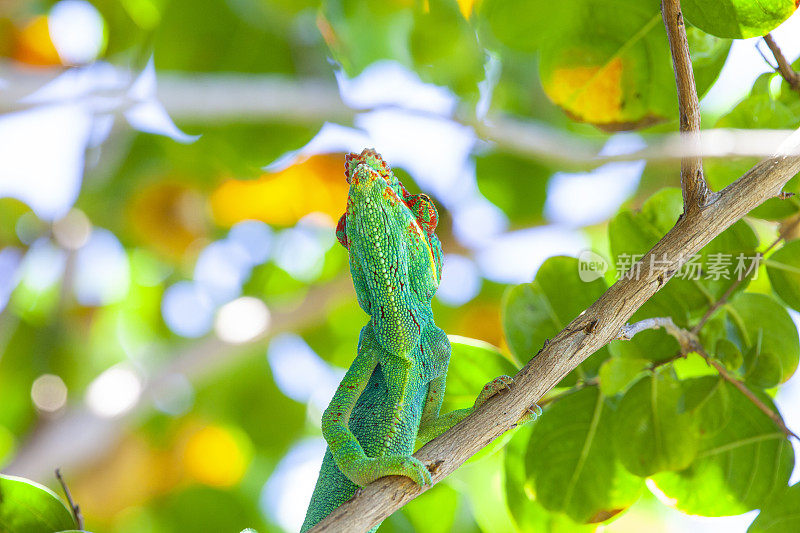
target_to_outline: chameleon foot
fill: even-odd
[[[542,408],[538,404],[534,404],[534,405],[528,408],[525,412],[520,418],[516,425],[521,425],[529,423],[537,420],[542,413]]]
[[[420,461],[412,456],[393,455],[373,458],[367,457],[353,463],[347,468],[340,469],[346,476],[360,487],[364,487],[376,479],[391,475],[398,475],[408,477],[421,486],[433,485],[431,475],[426,466]]]
[[[474,408],[477,408],[493,396],[503,391],[510,390],[514,384],[514,381],[512,377],[505,375],[501,375],[485,385],[481,391],[474,404]]]

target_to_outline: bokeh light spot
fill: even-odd
[[[16,287],[19,281],[20,273],[20,266],[23,260],[22,252],[18,248],[10,247],[0,249],[0,311],[5,307],[13,291]]]
[[[211,329],[213,318],[214,308],[210,297],[194,283],[187,281],[181,281],[173,285],[166,290],[162,302],[162,315],[166,324],[174,333],[186,337],[198,337],[205,334]]]
[[[51,374],[43,374],[34,381],[31,388],[31,397],[34,404],[38,410],[50,413],[55,412],[62,408],[66,404],[67,396],[67,388],[61,377]]]
[[[83,305],[92,306],[99,306],[118,301],[125,297],[128,292],[130,281],[130,270],[128,258],[124,248],[114,234],[104,229],[94,229],[86,244],[76,254],[74,286],[77,300]]]
[[[263,512],[287,531],[296,531],[300,529],[312,494],[326,445],[324,439],[313,439],[299,442],[284,456],[263,488],[260,499]]]
[[[235,435],[226,428],[215,426],[207,426],[192,434],[187,443],[184,456],[184,461],[188,474],[198,482],[208,485],[220,487],[230,487],[239,482],[244,474],[249,462],[249,453],[245,450],[246,444],[241,435]]]
[[[274,337],[270,343],[267,354],[274,380],[281,391],[289,397],[301,402],[311,401],[323,409],[329,402],[343,374],[333,369],[318,356],[299,335],[288,333],[284,333]]]
[[[104,22],[100,14],[89,2],[81,0],[64,0],[55,4],[51,10],[48,19],[49,32],[53,43],[63,63],[70,65],[79,65],[91,62],[99,55],[104,46]]]
[[[22,267],[22,282],[28,287],[37,292],[43,291],[49,288],[61,278],[65,266],[66,258],[65,252],[55,246],[47,238],[40,238],[31,246],[25,256]]]
[[[457,254],[447,254],[444,259],[441,281],[435,296],[446,305],[457,306],[465,304],[474,298],[480,290],[482,282],[478,269],[474,262],[468,258]]]
[[[247,342],[252,340],[267,330],[270,320],[269,308],[260,300],[252,297],[241,297],[222,306],[218,312],[215,324],[215,330],[219,338],[224,341],[235,344]]]
[[[253,220],[245,220],[234,225],[231,229],[228,236],[228,240],[238,245],[245,250],[248,255],[253,266],[263,263],[269,258],[271,251],[273,236],[272,230],[268,225],[261,221]]]
[[[234,298],[240,294],[242,285],[250,274],[250,257],[246,249],[237,243],[232,241],[223,240],[211,243],[201,252],[195,265],[194,278],[197,283],[212,299],[217,305]]]
[[[73,208],[62,218],[54,222],[52,228],[53,234],[57,243],[64,248],[70,250],[77,250],[86,244],[89,239],[91,232],[91,224],[84,212],[77,208]]]
[[[109,418],[123,414],[136,405],[142,390],[142,384],[138,375],[133,369],[123,365],[116,365],[101,373],[88,387],[86,398],[86,402],[91,411],[100,416]]]

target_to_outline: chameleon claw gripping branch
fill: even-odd
[[[358,488],[386,475],[405,475],[420,485],[431,485],[431,476],[426,466],[412,456],[416,443],[424,443],[434,438],[468,415],[475,407],[440,415],[450,354],[450,345],[446,335],[434,322],[431,303],[441,277],[443,255],[440,241],[435,233],[438,220],[436,209],[429,197],[423,194],[411,195],[396,178],[389,166],[374,150],[366,149],[359,154],[349,154],[345,160],[345,176],[350,186],[346,209],[337,226],[337,238],[349,252],[350,269],[359,305],[370,317],[361,331],[356,356],[322,418],[322,434],[329,443],[301,532],[309,529],[354,495]],[[475,406],[486,400],[496,388],[493,381],[479,396]]]

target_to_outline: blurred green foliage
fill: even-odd
[[[295,112],[212,114],[209,109],[235,104],[223,90],[196,111],[173,117],[180,130],[200,138],[190,144],[131,128],[121,118],[134,101],[118,101],[106,137],[80,150],[86,162],[73,212],[56,221],[40,218],[22,201],[0,197],[0,251],[15,265],[8,302],[0,301],[0,465],[53,485],[51,468],[62,465],[90,530],[128,532],[282,530],[305,505],[300,489],[285,480],[303,474],[299,454],[318,439],[324,393],[302,385],[333,385],[352,359],[364,316],[350,286],[346,251],[334,242],[334,226],[347,198],[340,154],[295,155],[327,123],[363,127],[358,110],[320,109],[316,101]],[[462,129],[501,117],[601,144],[610,131],[639,130],[644,139],[678,128],[677,105],[670,55],[657,0],[584,0],[560,3],[541,0],[94,0],[103,25],[96,61],[132,74],[125,91],[151,58],[159,80],[262,82],[338,95],[335,78],[354,78],[380,61],[392,60],[453,97],[454,110],[436,118]],[[681,359],[677,342],[661,329],[605,346],[574,370],[545,399],[542,420],[511,433],[385,522],[381,532],[591,531],[626,521],[644,531],[660,519],[650,491],[691,515],[726,516],[762,509],[749,531],[797,531],[798,485],[787,486],[795,460],[790,442],[774,421],[695,353]],[[583,229],[593,248],[610,252],[607,272],[583,280],[581,259],[551,256],[526,283],[508,286],[478,272],[479,288],[460,307],[435,299],[436,322],[453,337],[446,409],[468,407],[482,385],[499,374],[512,374],[669,231],[682,212],[677,163],[650,162],[631,196],[611,219]],[[800,201],[775,197],[726,230],[697,255],[698,277],[676,276],[634,315],[633,320],[670,316],[679,327],[695,328],[705,350],[774,412],[774,390],[794,376],[800,355],[797,329],[786,307],[800,312],[800,257],[796,228]],[[475,168],[475,187],[516,231],[548,223],[545,207],[557,172],[587,165],[542,160],[514,143],[481,139],[472,146],[465,169]],[[796,7],[792,0],[683,1],[697,89],[703,95],[716,81],[734,38],[763,35],[785,20]],[[0,11],[0,67],[16,72],[55,74],[80,72],[60,56],[47,20],[59,2],[11,0]],[[76,522],[58,496],[33,482],[0,475],[0,532],[70,531]],[[767,73],[736,106],[722,114],[715,126],[744,129],[795,128],[800,120],[800,95]],[[79,298],[82,249],[104,229],[117,240],[125,266],[117,295],[92,303]],[[459,238],[457,204],[439,188],[440,232],[446,254],[460,254],[479,266],[480,247]],[[190,334],[166,318],[176,287],[196,287],[202,279],[210,289],[177,314],[207,313],[207,325]],[[233,327],[262,310],[252,299],[266,304],[268,323],[241,341],[226,336],[225,312],[244,302]],[[720,159],[706,162],[709,184],[720,190],[752,166],[750,159]],[[426,181],[411,164],[398,172],[413,193]],[[295,343],[282,367],[270,353],[278,342]],[[203,270],[221,257],[242,266],[241,271]],[[766,252],[759,266],[743,274],[735,258],[751,259]],[[73,431],[53,445],[36,440],[64,428]],[[108,385],[131,405],[109,405]],[[234,293],[224,293],[226,276],[238,277]],[[722,255],[733,261],[709,268]],[[799,192],[797,177],[785,189]]]

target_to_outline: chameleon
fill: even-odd
[[[345,176],[349,186],[346,210],[338,222],[336,233],[338,240],[349,252],[349,265],[358,303],[370,319],[360,332],[356,355],[322,417],[322,434],[328,445],[301,532],[308,530],[353,496],[358,489],[378,478],[390,475],[406,476],[421,486],[432,485],[431,475],[426,466],[412,455],[416,444],[422,445],[450,428],[492,396],[512,385],[512,377],[501,376],[488,383],[480,392],[473,407],[440,414],[451,350],[447,335],[434,322],[431,301],[441,280],[443,260],[442,245],[435,232],[439,214],[428,195],[409,193],[379,154],[371,148],[345,156]]]

